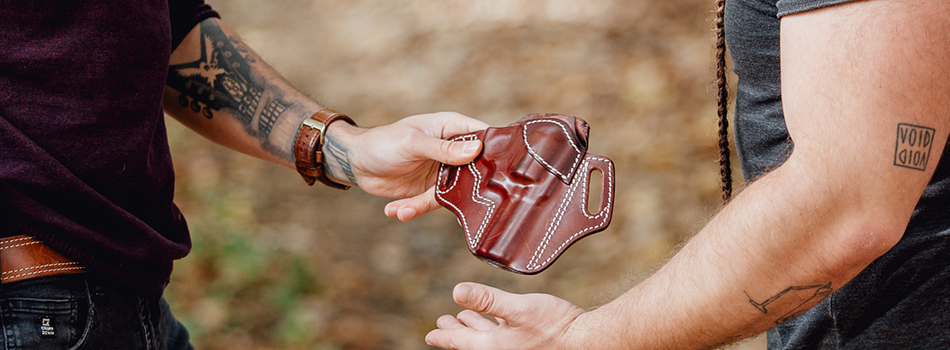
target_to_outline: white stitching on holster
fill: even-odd
[[[569,175],[574,173],[575,169],[580,161],[580,157],[582,153],[573,141],[566,129],[562,124],[552,120],[537,120],[526,123],[523,129],[523,135],[524,143],[527,148],[529,153],[547,169],[553,172],[566,181],[567,181]],[[573,163],[568,174],[563,174],[545,161],[541,156],[537,154],[528,142],[527,137],[527,125],[541,122],[553,123],[559,127],[565,135],[569,143],[576,152],[577,152]]]

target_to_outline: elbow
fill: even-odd
[[[906,222],[886,222],[870,219],[854,225],[849,225],[849,229],[840,230],[841,234],[834,244],[827,245],[835,251],[829,252],[829,256],[835,257],[831,263],[836,266],[836,270],[846,274],[856,274],[894,247],[901,239],[906,229]]]

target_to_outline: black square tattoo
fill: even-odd
[[[898,124],[894,165],[923,171],[926,169],[928,162],[935,134],[935,129],[927,127],[901,123]]]

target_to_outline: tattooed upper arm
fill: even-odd
[[[200,26],[200,58],[196,61],[169,66],[167,84],[180,91],[179,102],[184,107],[188,107],[210,119],[223,108],[228,108],[234,111],[248,128],[267,134],[270,119],[261,119],[258,125],[251,125],[260,104],[264,86],[259,77],[252,76],[249,63],[257,62],[240,43],[236,38],[226,36],[214,21],[203,21]],[[264,103],[272,105],[271,110],[283,110],[283,104],[276,98]]]
[[[299,120],[308,116],[315,110],[315,102],[302,99],[302,95],[293,90],[251,52],[237,36],[224,29],[217,19],[204,20],[197,28],[199,39],[183,42],[178,50],[188,43],[193,46],[184,49],[191,55],[188,59],[169,66],[167,83],[178,95],[165,98],[175,100],[182,109],[218,123],[238,123],[241,127],[228,129],[243,130],[246,135],[225,135],[221,137],[247,136],[265,151],[285,160],[292,161],[292,148],[294,132],[299,125]]]
[[[950,106],[944,102],[950,98],[950,68],[945,58],[950,49],[950,31],[945,30],[950,22],[948,3],[918,1],[912,6],[892,6],[885,1],[852,3],[783,17],[781,21],[781,64],[782,108],[789,133],[796,147],[790,158],[809,174],[841,200],[841,204],[871,217],[863,222],[876,227],[893,226],[894,235],[900,235],[943,154],[950,129]]]
[[[935,129],[923,126],[902,123],[898,123],[897,128],[896,145],[895,149],[894,162],[895,166],[903,167],[922,171],[926,170],[928,165],[935,134]]]

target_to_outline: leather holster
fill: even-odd
[[[589,127],[584,120],[572,116],[551,114],[532,114],[507,127],[493,128],[458,136],[454,140],[482,140],[483,151],[472,163],[461,166],[442,165],[439,170],[436,197],[438,202],[456,214],[464,231],[469,249],[477,257],[496,267],[523,274],[536,274],[547,268],[568,247],[581,238],[606,228],[610,224],[614,194],[614,166],[608,158],[587,153]],[[588,213],[589,179],[593,170],[599,170],[602,174],[599,213]]]

